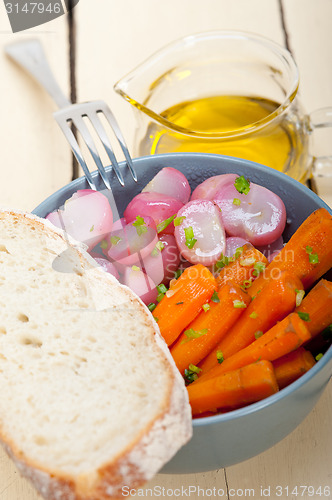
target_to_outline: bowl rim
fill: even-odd
[[[322,358],[307,372],[300,377],[300,378],[276,393],[262,400],[239,409],[204,417],[199,417],[192,419],[193,427],[202,427],[212,424],[217,424],[235,419],[236,420],[246,416],[251,415],[277,403],[279,401],[286,398],[299,389],[325,368],[332,359],[332,344]],[[212,158],[231,163],[234,168],[248,166],[255,169],[256,173],[263,172],[280,181],[290,185],[297,190],[300,190],[307,198],[308,196],[315,201],[319,201],[320,206],[328,210],[332,215],[332,208],[327,205],[319,196],[303,184],[282,172],[273,169],[264,165],[244,159],[223,155],[207,153],[187,153],[169,153],[138,157],[133,159],[134,165],[137,164],[137,170],[139,173],[139,164],[143,162],[157,163],[161,161],[166,163],[169,158],[176,158],[180,160],[186,160],[194,157],[199,158],[205,161]],[[42,210],[45,203],[51,201],[59,196],[70,186],[74,188],[83,181],[87,182],[84,176],[73,180],[49,196],[36,207],[32,212],[37,213]],[[127,169],[126,161],[123,161],[118,163],[121,169]],[[99,174],[97,170],[91,173],[93,178],[97,178]],[[112,170],[112,167],[106,167],[106,171]],[[332,378],[332,374],[328,378]]]

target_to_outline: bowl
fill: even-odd
[[[313,408],[322,394],[332,374],[332,345],[321,359],[301,378],[272,396],[241,409],[218,415],[193,419],[193,438],[162,468],[161,473],[195,473],[213,470],[239,463],[264,451],[276,444],[296,428]],[[251,181],[264,186],[273,191],[283,199],[287,210],[287,223],[283,238],[287,241],[306,217],[316,209],[322,207],[332,211],[319,197],[305,186],[282,173],[264,166],[245,160],[218,155],[194,153],[173,153],[137,158],[133,160],[138,176],[138,183],[133,181],[124,161],[120,165],[125,181],[125,187],[121,187],[112,170],[109,170],[112,192],[104,190],[114,208],[114,200],[121,216],[129,201],[143,188],[160,169],[166,166],[174,167],[185,174],[193,188],[210,176],[226,173],[234,173],[248,177]],[[32,211],[42,217],[61,206],[76,190],[89,188],[85,178],[80,178],[73,181],[53,194]],[[104,189],[97,173],[93,172],[93,177],[98,189]]]

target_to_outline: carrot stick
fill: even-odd
[[[303,313],[308,320],[307,325],[312,337],[314,337],[332,323],[332,283],[324,279],[321,279],[302,301],[300,305],[296,308],[296,312]]]
[[[236,323],[227,333],[212,352],[204,359],[200,365],[203,371],[207,371],[218,364],[217,352],[221,352],[224,359],[226,359],[238,351],[244,348],[254,341],[256,336],[269,330],[276,322],[281,320],[294,310],[296,303],[297,290],[302,289],[302,284],[298,278],[288,272],[283,272],[279,279],[271,280],[260,294],[252,301]]]
[[[197,264],[187,268],[175,282],[153,311],[153,315],[156,319],[162,335],[168,345],[172,344],[180,334],[195,317],[200,311],[202,307],[211,297],[213,293],[217,288],[215,279],[209,270],[201,264]]]
[[[233,370],[262,359],[264,360],[273,361],[298,348],[305,342],[311,338],[310,333],[304,321],[300,319],[297,313],[292,313],[281,321],[247,347],[239,351],[210,370],[206,374],[202,373],[198,379],[192,383],[197,384],[226,372]]]
[[[187,387],[188,393],[193,415],[195,415],[210,410],[221,408],[232,408],[246,405],[263,399],[277,392],[278,386],[272,364],[268,361],[260,361],[229,372],[205,381],[198,384],[194,383]]]
[[[314,358],[310,351],[306,350],[302,346],[294,351],[272,362],[275,372],[279,388],[281,389],[285,387],[291,383],[296,380],[310,369],[316,363]]]
[[[302,282],[304,289],[307,289],[326,272],[332,267],[332,216],[325,208],[320,208],[311,214],[302,224],[293,235],[281,251],[273,260],[266,269],[253,283],[248,292],[250,296],[255,296],[262,288],[268,279],[278,276],[279,272],[283,270],[288,270],[297,275]]]
[[[205,305],[208,310],[202,310],[188,326],[186,331],[181,334],[171,349],[171,353],[180,372],[183,374],[185,369],[191,364],[195,365],[214,348],[229,329],[237,320],[251,300],[247,294],[238,286],[229,281],[218,291],[216,300],[219,302],[211,301]],[[233,304],[239,304],[245,306],[236,308]]]
[[[256,268],[258,262],[262,263],[264,268],[268,264],[268,260],[260,251],[255,248],[244,245],[242,254],[235,260],[231,262],[222,269],[216,279],[218,287],[220,288],[229,280],[245,288],[255,279],[255,274],[259,272]]]

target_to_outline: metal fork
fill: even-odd
[[[105,129],[98,115],[103,114],[111,127],[121,147],[131,174],[136,183],[137,177],[130,154],[116,119],[106,103],[100,100],[76,104],[72,104],[66,97],[56,82],[46,58],[42,45],[37,38],[5,45],[5,53],[14,61],[22,67],[41,84],[53,99],[60,109],[53,115],[67,139],[76,158],[84,173],[90,188],[97,190],[92,176],[70,124],[73,123],[85,142],[106,187],[111,190],[109,179],[93,138],[83,118],[89,119],[98,135],[106,151],[114,171],[121,185],[124,186],[124,179]]]

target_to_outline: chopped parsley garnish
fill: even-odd
[[[140,268],[138,266],[134,265],[132,267],[133,272],[134,271],[140,271]]]
[[[164,293],[160,293],[158,294],[156,299],[158,303],[164,298],[165,294]]]
[[[234,300],[233,302],[234,308],[245,308],[247,307],[245,303],[245,302],[238,300]]]
[[[319,258],[317,253],[313,253],[313,248],[310,246],[306,246],[306,253],[307,253],[309,257],[309,261],[311,264],[315,264],[319,263]]]
[[[202,309],[205,311],[203,312],[208,312],[206,311],[210,310],[211,306],[207,303],[203,304]]]
[[[214,291],[211,297],[211,301],[215,303],[219,303],[220,301],[219,297],[216,291]]]
[[[159,293],[166,293],[168,289],[167,288],[164,284],[161,284],[157,286],[157,289]]]
[[[236,259],[238,259],[241,255],[243,253],[244,249],[243,247],[238,247],[235,252],[234,257]]]
[[[266,269],[264,268],[266,267],[264,263],[260,261],[258,261],[254,263],[254,267],[253,274],[255,276],[257,276]]]
[[[223,253],[222,252],[218,260],[215,264],[214,266],[215,270],[217,270],[221,269],[227,265],[229,264],[229,258],[223,255]]]
[[[216,353],[217,360],[220,365],[224,360],[223,354],[222,351],[218,350]]]
[[[161,222],[157,225],[157,232],[159,233],[161,232],[175,219],[176,215],[175,213],[174,215],[173,215]]]
[[[249,316],[250,318],[255,319],[259,316],[258,315],[257,312],[253,311]]]
[[[146,225],[145,221],[143,217],[137,216],[135,221],[132,224],[136,229],[138,236],[142,236],[141,235],[146,233],[148,229]]]
[[[174,220],[174,226],[178,226],[182,224],[182,222],[187,218],[184,216],[179,216],[181,217],[176,217]]]
[[[187,249],[192,249],[197,241],[198,240],[194,238],[194,232],[192,226],[188,226],[187,228],[184,228],[185,236],[185,245],[189,248]]]
[[[311,246],[306,246],[306,252],[309,254],[311,254],[313,250]]]
[[[94,225],[92,225],[90,229],[90,231],[91,233],[94,229]]]
[[[100,246],[102,249],[107,249],[108,245],[107,241],[105,239],[101,241]]]
[[[237,198],[234,198],[233,201],[233,205],[238,206],[242,205],[241,204],[241,200]]]
[[[117,245],[121,240],[121,238],[117,236],[111,236],[110,240],[112,245]]]
[[[159,255],[159,254],[165,247],[162,241],[158,241],[154,249],[152,250],[151,255],[151,256],[155,257]]]
[[[176,305],[181,305],[185,302],[181,301],[179,302],[177,302]]]
[[[201,369],[196,366],[190,363],[188,369],[185,369],[184,374],[185,381],[189,384],[195,381],[198,377],[198,375],[201,371]]]
[[[240,261],[240,265],[245,267],[250,266],[256,263],[256,261],[254,257],[248,257],[250,258],[241,259]]]
[[[158,324],[159,318],[155,317],[154,317],[155,320]]]
[[[250,279],[248,280],[244,280],[242,286],[244,289],[248,289],[252,284],[252,280]]]
[[[188,338],[181,342],[182,344],[187,342],[193,339],[199,338],[204,335],[207,334],[208,330],[206,328],[198,331],[196,331],[192,328],[191,328],[184,331],[184,335]]]
[[[295,290],[296,294],[296,307],[299,307],[302,302],[303,298],[305,294],[305,291],[303,290],[297,290],[297,289]]]
[[[256,331],[254,335],[255,339],[257,340],[259,338],[263,335],[263,332],[261,331]]]
[[[179,269],[176,270],[174,274],[174,279],[178,279],[181,275],[183,272],[183,270],[179,268]]]
[[[323,357],[323,353],[320,353],[316,355],[315,360],[318,361]]]
[[[306,322],[310,321],[310,317],[309,313],[303,312],[298,311],[297,313],[301,320],[306,321]]]
[[[246,195],[249,193],[250,189],[250,181],[243,176],[238,176],[240,177],[237,177],[234,183],[234,185],[237,190],[240,194],[244,194]]]
[[[149,304],[148,304],[147,308],[148,306],[148,308],[151,312],[156,308],[156,304],[155,303],[151,303]]]

